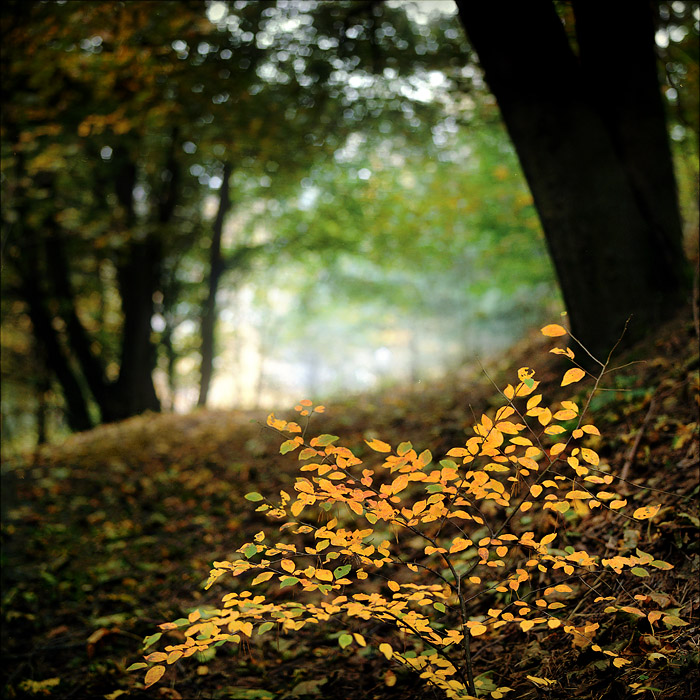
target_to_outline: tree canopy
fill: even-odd
[[[374,382],[390,364],[416,380],[429,361],[451,362],[511,341],[530,324],[561,306],[538,217],[542,220],[574,329],[581,323],[580,308],[599,319],[603,298],[586,301],[586,270],[597,269],[601,244],[588,238],[593,219],[558,208],[567,225],[589,229],[561,236],[588,251],[584,265],[557,254],[556,222],[522,146],[536,143],[515,130],[502,89],[493,88],[535,198],[528,192],[480,68],[492,84],[491,50],[502,60],[538,61],[541,91],[556,100],[596,94],[596,118],[609,126],[628,103],[612,81],[600,79],[593,52],[588,73],[526,54],[533,46],[479,34],[479,22],[518,34],[518,15],[471,17],[459,6],[476,54],[467,42],[454,4],[373,1],[173,2],[9,3],[2,13],[3,124],[2,131],[3,247],[3,377],[11,382],[3,415],[32,419],[41,438],[49,414],[76,431],[148,410],[174,407],[196,381],[198,398],[179,405],[206,404],[221,353],[258,347],[257,395],[275,390],[285,362],[293,355],[346,390],[359,374],[339,369],[349,361],[327,346],[321,356],[308,355],[310,338],[335,337],[340,348],[374,348],[363,372]],[[691,3],[661,3],[654,21],[688,238],[695,216],[697,137],[691,95],[697,88],[697,20]],[[538,11],[550,14],[551,33],[533,27],[532,36],[562,36],[583,58],[589,35],[605,30],[629,76],[649,88],[656,78],[648,19],[644,29],[645,73],[638,69],[624,37],[640,37],[632,7],[599,21],[576,4],[541,2]],[[585,270],[573,293],[563,269]],[[644,274],[639,283],[655,295],[657,277]],[[550,130],[566,143],[578,140],[559,127]],[[582,208],[591,209],[589,185]],[[600,215],[613,222],[607,204]]]

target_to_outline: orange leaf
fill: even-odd
[[[549,337],[556,337],[568,334],[567,333],[567,330],[561,326],[557,324],[549,324],[542,328],[541,331],[542,334]]]
[[[640,520],[651,519],[659,512],[661,505],[655,505],[653,506],[641,507],[635,510],[633,514],[633,518]]]

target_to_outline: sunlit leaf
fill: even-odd
[[[391,452],[391,446],[387,443],[377,439],[369,441],[365,440],[366,444],[373,450],[379,452]]]
[[[659,511],[661,507],[660,505],[649,506],[641,507],[635,510],[632,517],[638,520],[644,520],[653,518]]]
[[[585,373],[582,369],[578,368],[570,368],[565,374],[561,382],[561,386],[565,386],[579,381],[585,377]]]
[[[560,325],[556,324],[549,324],[542,328],[541,331],[542,334],[549,337],[556,337],[566,335],[568,331]]]
[[[251,585],[256,585],[264,582],[270,579],[274,574],[274,572],[268,572],[270,571],[261,573],[252,580]]]

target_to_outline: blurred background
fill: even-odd
[[[321,400],[401,384],[420,384],[509,347],[537,323],[556,322],[564,308],[535,208],[512,146],[451,0],[220,2],[13,2],[3,8],[2,237],[2,451],[11,452],[149,410],[187,412],[197,408],[282,408],[302,398]],[[697,166],[698,2],[656,2],[656,44],[688,251],[697,243]],[[563,23],[568,22],[569,4],[557,4]],[[609,80],[624,81],[611,64]]]

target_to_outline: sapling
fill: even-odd
[[[210,648],[273,632],[289,633],[333,620],[343,628],[337,639],[341,648],[372,646],[389,661],[414,671],[426,683],[442,690],[448,698],[504,697],[512,688],[494,685],[476,674],[472,657],[473,640],[498,634],[500,626],[517,626],[521,631],[560,630],[577,647],[589,647],[621,669],[629,660],[595,642],[599,623],[578,616],[578,599],[592,594],[602,617],[630,607],[614,604],[602,582],[628,571],[639,578],[672,566],[638,549],[633,555],[604,558],[584,549],[556,544],[567,522],[600,507],[621,513],[630,520],[651,520],[660,506],[643,506],[627,514],[627,500],[613,490],[614,477],[587,440],[601,433],[586,418],[591,399],[609,370],[609,357],[594,374],[579,365],[570,347],[551,349],[574,364],[563,375],[561,387],[589,378],[593,385],[583,405],[572,399],[547,406],[532,368],[518,369],[516,381],[499,391],[503,404],[492,415],[482,414],[465,444],[451,449],[436,464],[429,449],[418,452],[408,440],[395,446],[374,438],[354,452],[329,433],[308,437],[312,417],[325,409],[305,399],[296,406],[300,422],[268,417],[267,425],[285,437],[279,452],[297,456],[301,464],[293,488],[273,500],[255,491],[244,497],[281,526],[282,540],[270,543],[264,530],[240,547],[234,560],[214,562],[206,588],[225,576],[249,579],[248,590],[225,593],[220,609],[192,612],[187,619],[160,625],[161,631],[145,639],[146,648],[157,641],[163,632],[180,628],[186,639],[145,656],[145,663],[132,664],[130,670],[147,667],[146,688],[160,680],[169,664]],[[685,624],[657,609],[645,614],[651,623]],[[541,330],[546,337],[566,336],[565,328],[552,323]],[[557,683],[547,677],[527,676],[536,687],[545,688]],[[529,523],[552,530],[527,529]],[[275,589],[272,601],[264,593]]]

